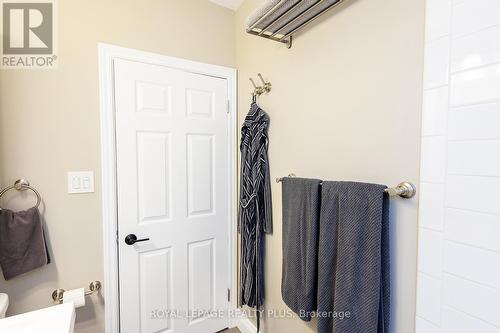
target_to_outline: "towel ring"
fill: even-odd
[[[25,179],[18,179],[20,180],[16,180],[14,184],[5,188],[4,189],[0,191],[0,198],[8,191],[12,189],[15,189],[19,191],[24,191],[29,189],[35,193],[37,197],[36,207],[38,208],[41,202],[41,196],[40,194],[35,188],[31,187],[29,181]]]

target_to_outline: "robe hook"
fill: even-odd
[[[259,72],[258,75],[258,76],[262,82],[263,85],[258,87],[253,79],[254,78],[249,78],[254,88],[254,90],[252,94],[254,96],[259,96],[264,93],[267,93],[271,91],[271,84],[270,82],[266,82],[263,77]]]
[[[249,79],[254,87],[255,90],[259,89],[258,88],[253,79],[251,78]]]
[[[270,82],[266,82],[261,74],[262,73],[258,73],[258,75],[263,84],[263,85],[262,89],[263,87],[264,92],[268,93],[272,90],[271,89],[272,86]]]

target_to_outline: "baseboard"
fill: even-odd
[[[238,317],[239,318],[235,320],[235,324],[237,328],[242,332],[240,333],[254,333],[258,332],[256,327],[253,323],[244,313],[244,312],[240,311]],[[260,332],[258,333],[263,333],[261,328]]]
[[[237,326],[241,333],[256,333],[257,331],[257,329],[255,325],[247,318],[242,318],[237,321]]]

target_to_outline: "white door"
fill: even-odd
[[[229,309],[228,290],[230,286],[229,262],[229,179],[228,85],[227,80],[166,67],[125,60],[115,60],[114,67],[116,119],[118,219],[120,313],[121,333],[148,333],[152,332],[193,333],[215,332],[227,326],[227,318],[219,318],[212,314]],[[138,240],[149,239],[130,245],[125,243],[126,236],[132,240],[134,234]]]

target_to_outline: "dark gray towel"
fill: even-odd
[[[0,210],[0,263],[5,279],[8,280],[24,273],[48,264],[50,260],[47,249],[45,239],[38,209],[34,207],[24,211],[15,212],[5,209]]]
[[[321,193],[320,180],[314,179],[290,178],[284,178],[282,185],[283,229],[282,245],[283,249],[282,276],[282,298],[289,308],[306,321],[310,321],[312,312],[316,310],[317,280],[317,271],[319,219]]]
[[[390,307],[389,244],[389,199],[384,193],[385,186],[379,185],[348,182],[324,182],[322,188],[322,203],[320,221],[318,276],[318,333],[389,333]]]

